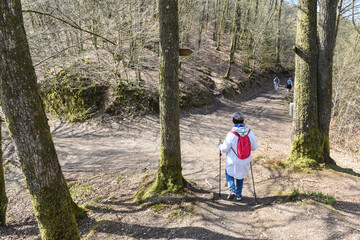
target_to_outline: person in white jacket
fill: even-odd
[[[240,112],[235,112],[233,115],[233,122],[235,125],[232,130],[227,135],[223,143],[219,140],[218,146],[221,152],[227,153],[226,154],[225,174],[228,185],[229,191],[228,200],[232,200],[236,195],[236,200],[240,201],[242,197],[242,191],[244,178],[247,176],[250,168],[251,152],[257,149],[258,145],[257,141],[253,132],[250,128],[245,126],[244,121],[244,115]],[[249,148],[250,155],[244,159],[240,159],[238,156],[238,141],[239,137],[235,134],[237,133],[241,136],[245,136],[247,135],[250,141],[250,145],[251,151]],[[236,180],[236,186],[234,185]]]

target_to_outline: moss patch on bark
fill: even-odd
[[[322,163],[323,151],[326,146],[326,141],[320,141],[326,137],[319,138],[322,135],[319,130],[314,130],[308,132],[297,135],[294,137],[290,154],[284,161],[285,165],[290,165],[296,169],[301,169],[316,168],[320,166],[319,164]]]
[[[74,202],[72,200],[72,207],[76,220],[80,220],[85,218],[87,215],[87,209],[83,207],[78,205]]]
[[[53,183],[48,186],[35,191],[31,189],[28,189],[32,192],[31,199],[33,204],[35,216],[37,217],[40,231],[43,240],[64,240],[62,239],[76,240],[80,239],[77,228],[76,220],[73,211],[73,204],[67,189],[63,189],[63,185],[58,183]]]
[[[146,179],[143,179],[143,183],[139,187],[134,199],[141,202],[143,201],[147,201],[152,198],[158,196],[168,194],[175,194],[179,193],[183,191],[186,184],[186,180],[182,177],[181,170],[177,171],[175,167],[165,167],[163,164],[156,175],[156,176],[152,177],[146,176]]]

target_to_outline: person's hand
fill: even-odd
[[[218,145],[219,147],[222,143],[222,142],[219,138]]]

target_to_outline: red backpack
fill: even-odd
[[[234,131],[230,131],[230,132],[238,137],[237,151],[237,155],[233,148],[232,149],[233,151],[237,156],[239,158],[242,160],[243,160],[249,157],[251,152],[251,143],[249,138],[248,135],[249,134],[251,130],[249,130],[248,134],[245,136],[241,137],[238,133]]]

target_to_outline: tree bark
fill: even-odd
[[[228,0],[225,0],[224,3],[221,17],[220,21],[220,25],[217,33],[217,43],[216,50],[220,50],[221,40],[221,34],[223,30],[225,14],[227,8],[227,4]]]
[[[213,36],[212,38],[215,42],[217,39],[217,35],[219,22],[218,19],[218,11],[220,3],[220,0],[216,0],[214,4],[214,27]]]
[[[8,201],[8,199],[6,195],[5,182],[4,172],[3,167],[3,162],[2,145],[2,141],[1,128],[2,120],[0,117],[0,226],[5,226],[6,224],[6,213]]]
[[[159,167],[155,182],[152,188],[156,193],[177,192],[183,189],[183,181],[181,161],[180,138],[179,122],[180,118],[179,95],[178,69],[179,57],[179,38],[178,15],[178,0],[159,0],[159,15],[160,49],[160,66],[159,77],[160,84],[159,88],[160,102],[160,127],[161,135]]]
[[[322,156],[319,138],[320,134],[318,126],[317,90],[317,57],[318,53],[317,36],[317,0],[298,0],[298,18],[297,27],[296,46],[295,50],[296,54],[295,61],[296,65],[295,74],[296,78],[295,83],[294,104],[293,129],[293,137],[291,151],[290,155],[287,159],[293,162],[299,163],[304,167],[309,167],[317,165],[317,159]]]
[[[337,9],[339,0],[320,0],[320,14],[318,27],[319,33],[319,43],[318,76],[318,111],[319,127],[322,135],[322,145],[324,146],[322,160],[325,162],[335,163],[330,157],[329,129],[331,117],[332,101],[332,83],[333,61],[334,51],[338,26],[337,23]]]
[[[60,167],[41,99],[34,68],[32,62],[23,22],[20,0],[1,1],[0,8],[0,49],[1,103],[6,122],[16,147],[17,154],[30,194],[36,218],[37,218],[41,236],[43,240],[48,239],[54,240],[61,239],[80,239],[77,228],[77,224],[74,216],[70,194]]]
[[[228,63],[229,64],[228,69],[224,77],[225,79],[229,79],[230,78],[231,66],[234,62],[235,60],[234,56],[238,39],[241,23],[240,22],[241,17],[240,0],[236,0],[235,5],[235,9],[233,22],[232,31],[232,37],[231,41],[230,52],[229,56]]]
[[[281,29],[281,9],[283,2],[283,0],[279,0],[279,1],[280,2],[276,1],[277,7],[276,5],[277,15],[276,34],[276,64],[277,66],[281,66],[280,55],[280,47]]]

